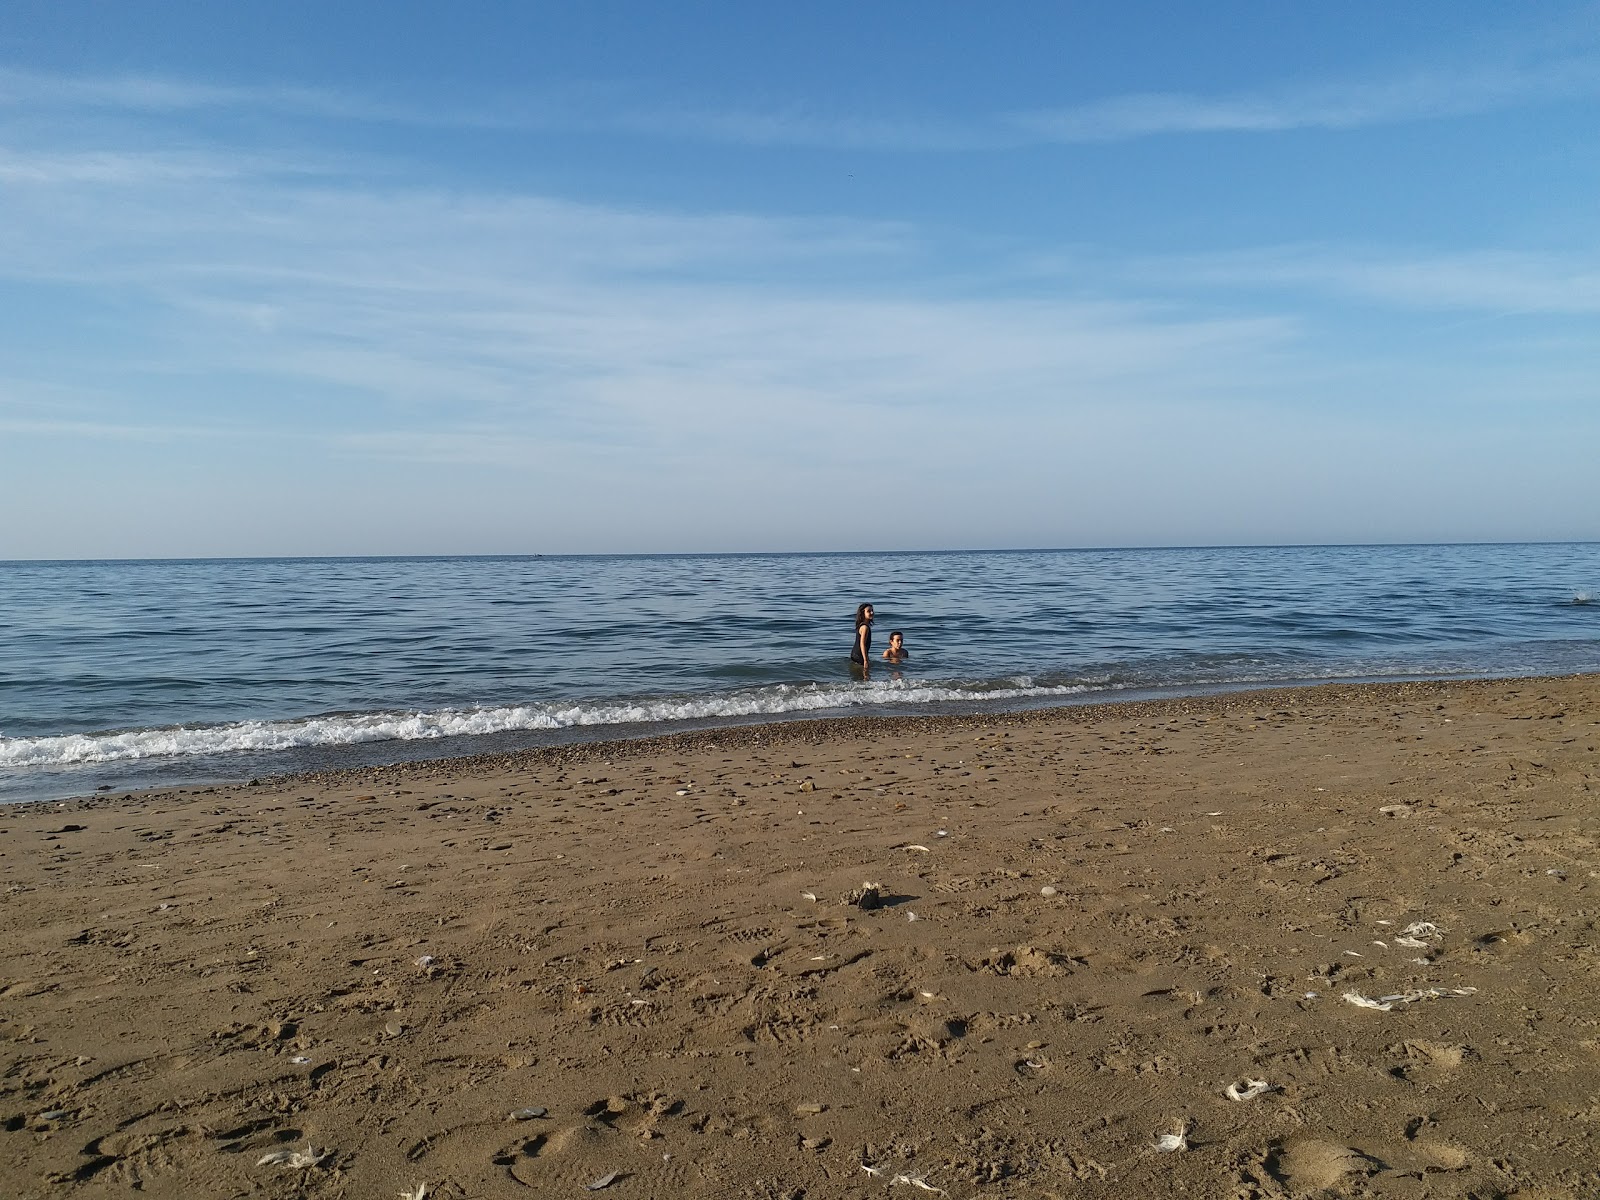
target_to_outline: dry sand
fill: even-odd
[[[386,1197],[573,1197],[598,1180],[616,1197],[1435,1197],[1600,1196],[1600,999],[1596,987],[1600,678],[1322,688],[981,718],[816,722],[1,811],[0,1194],[10,1197]],[[270,1152],[325,1152],[309,1167],[259,1162]],[[881,908],[847,902],[867,881],[879,885]],[[1259,1080],[1271,1090],[1234,1102],[1224,1089]],[[1160,1153],[1158,1138],[1181,1133],[1187,1148]],[[1400,995],[1385,1011],[1348,1002]]]

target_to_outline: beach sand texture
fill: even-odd
[[[1599,678],[1570,679],[1327,687],[999,716],[814,722],[0,811],[0,1121],[0,1194],[7,1196],[285,1197],[520,1196],[719,1197],[1585,1197],[1600,1194]],[[312,1149],[314,1164],[261,1161]],[[851,902],[871,882],[881,906]]]

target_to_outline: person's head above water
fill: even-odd
[[[863,603],[858,606],[855,617],[855,624],[858,626],[864,623],[870,623],[874,618],[874,606],[870,603]]]
[[[891,649],[896,648],[903,644],[903,631],[896,630],[889,633],[889,644]]]

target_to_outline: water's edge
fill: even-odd
[[[1023,705],[967,705],[960,711],[874,711],[819,717],[811,714],[689,722],[664,733],[658,723],[619,735],[614,725],[599,729],[570,728],[531,744],[436,754],[438,743],[371,743],[329,749],[343,752],[328,757],[372,757],[365,761],[313,763],[288,771],[211,773],[126,787],[107,786],[0,801],[0,809],[19,814],[41,809],[103,808],[112,804],[136,806],[156,795],[302,781],[329,787],[381,773],[400,779],[413,772],[492,770],[553,757],[587,759],[684,749],[818,742],[834,736],[880,735],[1065,720],[1092,720],[1111,713],[1126,717],[1167,714],[1175,707],[1190,711],[1195,704],[1218,709],[1304,699],[1309,695],[1329,700],[1377,702],[1508,684],[1527,685],[1600,679],[1600,671],[1558,675],[1489,674],[1452,677],[1377,677],[1359,680],[1282,682],[1266,685],[1229,684],[1152,689],[1109,698],[1103,694]],[[378,755],[380,748],[401,751],[413,746],[419,753]],[[483,743],[486,735],[463,739]]]

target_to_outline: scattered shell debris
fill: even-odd
[[[819,901],[817,896],[814,892],[806,891],[801,893],[802,898],[814,903]]]
[[[425,970],[434,966],[437,960],[434,956],[425,953],[415,960],[415,966]]]
[[[1228,1084],[1224,1091],[1228,1099],[1235,1102],[1241,1102],[1251,1100],[1276,1089],[1265,1080],[1247,1079],[1243,1087],[1234,1083]]]
[[[1395,939],[1395,944],[1409,948],[1423,948],[1429,946],[1425,938],[1441,936],[1442,932],[1438,926],[1430,922],[1421,921],[1415,922],[1403,929]]]
[[[1470,996],[1477,992],[1477,988],[1448,988],[1432,987],[1372,998],[1353,991],[1345,992],[1342,997],[1346,1002],[1358,1007],[1388,1012],[1397,1004],[1407,1004],[1428,999]]]
[[[425,1200],[429,1193],[429,1186],[425,1183],[418,1183],[415,1188],[399,1193],[400,1200]]]
[[[288,1169],[305,1169],[319,1165],[334,1152],[330,1149],[319,1151],[309,1144],[303,1150],[285,1149],[267,1153],[257,1160],[256,1166],[282,1166]]]
[[[540,1118],[547,1114],[547,1108],[535,1106],[516,1109],[508,1115],[508,1120],[522,1121]]]
[[[920,844],[906,844],[900,848],[907,850],[927,853],[931,852],[928,846]]]
[[[903,1174],[895,1174],[890,1181],[890,1185],[908,1185],[930,1193],[945,1194],[944,1190],[928,1183],[922,1177]]]
[[[297,1055],[290,1058],[290,1063],[294,1065],[304,1065],[310,1063],[311,1059],[306,1055]]]
[[[620,1172],[612,1171],[584,1185],[586,1190],[593,1191],[604,1190],[619,1178]]]

